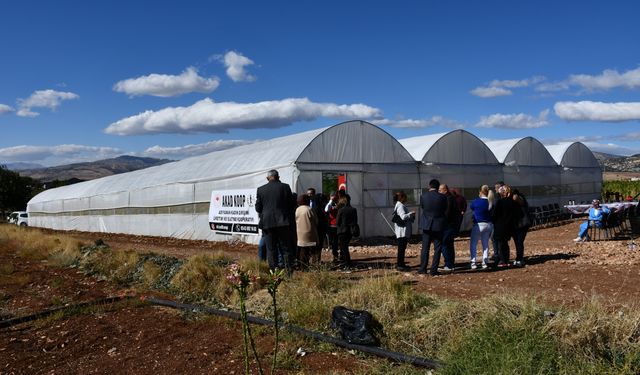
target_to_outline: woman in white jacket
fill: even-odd
[[[407,198],[406,194],[403,191],[395,192],[393,199],[395,203],[394,213],[393,217],[398,216],[394,222],[394,229],[396,237],[398,241],[397,261],[396,268],[399,271],[408,271],[409,269],[405,263],[405,253],[409,239],[412,233],[412,224],[415,218],[415,211],[409,211],[405,205]]]

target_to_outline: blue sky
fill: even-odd
[[[4,3],[0,28],[0,163],[26,162],[53,165],[101,159],[125,154],[175,159],[334,124],[356,118],[373,122],[398,138],[437,133],[463,128],[485,140],[534,136],[546,144],[580,140],[594,150],[626,155],[640,153],[640,3],[635,1],[521,1],[277,1],[179,1],[110,1],[26,1]]]

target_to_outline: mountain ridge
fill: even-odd
[[[16,170],[22,176],[30,177],[45,183],[57,180],[59,181],[74,180],[86,181],[117,174],[124,173],[172,162],[175,160],[140,157],[128,155],[123,155],[115,158],[105,159],[92,162],[83,162],[57,166]]]

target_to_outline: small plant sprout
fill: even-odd
[[[249,270],[244,270],[237,264],[235,263],[228,266],[226,279],[230,284],[239,294],[241,319],[243,328],[244,352],[245,374],[249,375],[249,345],[250,345],[258,368],[259,374],[263,374],[262,367],[256,350],[255,345],[248,321],[246,307],[245,303],[247,295],[247,290],[250,285],[257,281],[258,277]]]
[[[275,271],[270,269],[267,283],[267,289],[272,298],[274,321],[274,352],[272,361],[271,374],[275,373],[279,340],[279,331],[278,318],[279,314],[277,308],[277,301],[276,297],[277,289],[284,279],[285,275],[285,269],[277,269]]]

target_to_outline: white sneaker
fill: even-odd
[[[488,264],[483,262],[482,267],[483,270],[488,268],[489,267]]]
[[[470,268],[473,270],[477,269],[477,266],[475,262],[473,262],[472,264],[471,262]]]
[[[574,239],[572,240],[575,242],[581,242],[583,239],[579,236]]]

